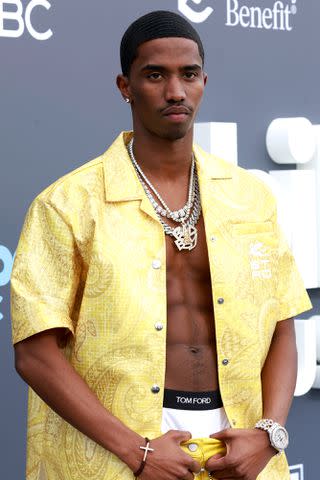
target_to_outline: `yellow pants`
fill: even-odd
[[[216,454],[220,453],[225,454],[226,452],[225,444],[218,440],[209,438],[200,438],[196,439],[192,438],[189,441],[181,443],[182,449],[187,453],[195,460],[200,463],[201,467],[200,473],[196,475],[196,480],[214,480],[214,478],[209,476],[209,472],[205,468],[206,461],[211,457]]]

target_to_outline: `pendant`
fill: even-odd
[[[172,233],[175,239],[175,243],[179,251],[184,250],[191,250],[195,248],[197,244],[197,228],[191,225],[187,225],[183,224],[183,225],[175,228]]]

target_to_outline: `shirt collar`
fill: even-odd
[[[107,202],[115,202],[136,200],[143,199],[145,196],[143,188],[137,176],[127,151],[127,145],[133,134],[132,132],[122,132],[106,152],[102,156],[104,173],[105,193],[105,198]],[[228,179],[232,178],[233,165],[207,153],[198,146],[194,144],[194,152],[196,159],[197,169],[200,182],[209,179]]]

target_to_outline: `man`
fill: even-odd
[[[30,386],[27,480],[62,480],[132,478],[132,473],[144,480],[190,480],[199,473],[199,478],[256,480],[277,480],[290,478],[283,450],[288,442],[284,426],[294,390],[296,375],[296,353],[293,316],[311,307],[292,258],[276,224],[276,204],[268,189],[250,174],[193,146],[193,125],[206,83],[203,47],[197,32],[180,16],[160,10],[140,18],[129,27],[121,43],[122,74],[116,79],[121,94],[132,110],[133,132],[121,134],[105,154],[62,178],[39,195],[30,207],[20,241],[12,277],[12,316],[17,370]]]

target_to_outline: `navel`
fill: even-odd
[[[191,346],[188,347],[189,351],[193,354],[195,355],[200,353],[201,348],[200,347],[191,345]]]

